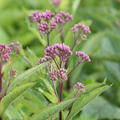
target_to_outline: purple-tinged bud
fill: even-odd
[[[38,28],[41,33],[46,34],[50,33],[49,24],[50,23],[44,22],[46,23],[38,24]]]
[[[9,60],[11,49],[9,46],[2,44],[0,44],[0,63],[3,64]]]
[[[51,20],[52,16],[53,18],[55,14],[50,11],[51,10],[47,10],[43,13],[42,14],[42,18],[46,21]]]
[[[83,34],[87,34],[91,33],[91,31],[89,27],[90,26],[87,26],[83,24],[76,24],[70,29],[74,32],[83,32]]]
[[[74,85],[75,93],[74,91],[75,96],[79,93],[84,93],[85,91],[85,87],[82,83],[78,82]]]
[[[66,81],[68,79],[67,74],[67,70],[63,68],[59,68],[61,69],[49,71],[50,79],[54,81],[55,80],[57,80],[61,82]]]
[[[45,56],[42,58],[40,58],[39,63],[43,63],[48,61],[52,59],[50,56]]]
[[[10,53],[11,52],[11,48],[9,46],[5,46],[6,52]]]
[[[55,71],[53,70],[51,71],[49,71],[50,80],[55,81],[56,80],[55,75]]]
[[[31,21],[35,22],[40,23],[42,15],[39,11],[34,11],[29,17]]]
[[[17,71],[18,70],[14,69],[10,71],[10,78],[16,77],[15,76],[17,72]]]
[[[45,53],[46,55],[51,57],[54,58],[57,56],[59,56],[62,62],[63,61],[64,62],[68,60],[68,59],[72,54],[71,50],[70,50],[69,46],[68,46],[64,44],[55,44],[51,46],[49,46],[45,49]]]
[[[55,22],[58,24],[65,24],[65,23],[73,20],[73,17],[68,13],[66,13],[62,11],[56,15],[55,18]]]
[[[90,62],[91,61],[88,55],[82,51],[76,51],[76,56],[77,56],[81,57],[83,62],[86,61],[86,62]]]
[[[50,23],[51,30],[54,29],[58,26],[56,22],[55,23],[55,19],[52,19]]]
[[[8,61],[10,56],[9,53],[7,53],[2,56],[3,60],[4,61]]]

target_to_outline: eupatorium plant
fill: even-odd
[[[91,62],[91,60],[90,58],[85,52],[81,51],[75,51],[76,46],[78,46],[82,40],[87,39],[87,34],[91,33],[90,27],[79,23],[74,25],[70,30],[73,32],[73,44],[70,48],[69,46],[65,44],[64,34],[64,30],[65,24],[73,20],[73,17],[68,13],[66,13],[62,11],[56,14],[48,10],[44,12],[35,11],[29,16],[30,20],[36,24],[40,33],[41,37],[44,35],[46,35],[47,41],[47,45],[44,51],[45,56],[39,59],[39,63],[42,64],[46,63],[45,65],[46,67],[45,68],[47,71],[49,78],[54,89],[54,92],[57,98],[58,98],[58,102],[61,103],[63,100],[63,90],[65,90],[65,89],[64,85],[66,81],[69,81],[69,78],[72,72],[81,64],[87,62]],[[71,88],[74,88],[74,92],[73,96],[77,98],[82,99],[84,96],[88,91],[85,86],[82,83],[78,82]],[[50,35],[53,30],[58,30],[60,33],[60,37],[61,43],[56,43],[52,45],[49,43],[51,43],[50,39]],[[80,106],[76,106],[76,101],[74,105],[73,103],[73,106],[69,106],[69,110],[68,108],[69,113],[66,118],[66,120],[72,119],[72,117],[76,115],[79,112]],[[76,64],[73,65],[72,69],[69,68],[69,63],[72,59],[73,56],[77,56],[77,60]],[[56,119],[63,120],[62,111],[62,109],[59,109],[59,117],[55,117],[58,118]],[[38,118],[42,120],[43,119],[40,115],[36,115],[35,118],[33,115],[33,119],[37,120]],[[98,88],[102,85],[99,86],[99,85],[95,87],[97,88]],[[77,96],[81,96],[80,98]],[[93,86],[94,89],[95,86]],[[73,110],[76,109],[76,111]],[[47,63],[47,67],[46,65]]]
[[[27,107],[31,110],[30,114],[26,113],[24,118],[28,120],[46,120],[50,119],[55,120],[70,120],[78,114],[86,104],[87,104],[93,99],[107,89],[109,86],[104,83],[99,83],[91,84],[86,86],[82,83],[78,81],[77,83],[71,84],[70,82],[70,78],[74,70],[82,64],[86,62],[91,62],[89,55],[83,51],[79,50],[76,51],[76,47],[80,45],[83,40],[87,39],[87,35],[92,32],[89,27],[85,25],[79,23],[74,25],[70,29],[73,35],[73,43],[70,47],[66,44],[66,40],[64,36],[65,34],[65,25],[73,20],[73,17],[68,13],[62,11],[58,13],[54,13],[49,10],[44,11],[46,12],[41,12],[37,11],[33,12],[29,17],[31,22],[35,23],[42,39],[45,35],[47,44],[44,49],[44,56],[40,58],[36,57],[33,52],[29,50],[30,51],[27,57],[19,42],[14,42],[7,44],[9,45],[0,44],[0,120],[4,120],[4,116],[6,115],[6,111],[9,107],[18,97],[22,96],[22,100],[21,98],[20,101],[26,101],[25,97],[30,96],[31,99],[26,99],[30,101],[23,104],[22,109],[27,103]],[[13,69],[10,65],[12,66],[12,55],[17,55],[24,59],[27,65],[28,70],[23,71],[23,73],[16,75],[17,70]],[[36,104],[36,99],[34,103],[34,101],[30,95],[31,90],[35,90],[34,94],[37,94],[39,92],[45,97],[43,101],[42,105]],[[56,32],[57,30],[61,40],[56,43],[52,44],[51,38],[51,34],[55,30]],[[71,68],[69,63],[72,61],[73,57],[76,57],[76,61]],[[37,110],[32,109],[28,102],[30,102],[36,107],[37,105]],[[70,85],[70,90],[66,89],[66,85],[69,81]],[[34,59],[35,57],[35,62],[33,63],[30,58],[31,58],[31,52]],[[28,89],[29,92],[24,95],[23,93]],[[4,67],[7,65],[7,71]],[[34,78],[30,77],[34,74]],[[40,97],[37,101],[41,101]],[[66,91],[67,95],[64,94]],[[47,103],[43,103],[47,101]],[[22,63],[19,64],[22,65]]]

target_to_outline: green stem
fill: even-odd
[[[62,95],[63,87],[63,83],[61,82],[59,82],[60,88],[60,98],[59,96],[60,103],[62,100]],[[59,120],[62,120],[62,111],[60,111],[59,114]]]
[[[47,37],[47,46],[51,45],[50,44],[49,36],[50,36],[48,32]]]
[[[68,74],[68,78],[72,72],[84,61],[80,61],[82,62],[77,62],[77,63]]]
[[[22,56],[24,60],[25,60],[28,65],[30,65],[30,67],[33,67],[32,63],[30,61],[26,56]]]
[[[58,69],[60,68],[58,63],[55,59],[54,57],[53,59]]]
[[[55,82],[53,80],[52,82],[55,94],[57,97],[59,99],[57,91],[55,84]]]

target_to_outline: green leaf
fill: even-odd
[[[87,104],[97,96],[99,95],[104,91],[110,87],[108,86],[104,86],[99,88],[98,87],[95,91],[94,89],[93,91],[89,93],[79,97],[77,100],[73,105],[72,109],[70,113],[66,119],[66,120],[70,120],[77,114],[81,111],[83,107]]]
[[[28,81],[26,79],[30,77],[40,69],[42,65],[37,65],[39,66],[36,66],[24,72],[16,77],[13,81],[9,89],[7,90],[10,91],[15,87],[16,87],[16,85],[20,84],[22,82],[24,82],[24,83]],[[26,80],[27,81],[25,81],[25,80]]]
[[[73,3],[72,10],[72,14],[75,14],[76,12],[79,7],[81,0],[74,0]]]
[[[34,52],[29,48],[27,48],[27,52],[28,52],[27,56],[31,62],[33,66],[37,63],[39,58],[38,58]]]
[[[60,103],[49,106],[40,111],[39,114],[34,115],[31,120],[45,120],[51,117],[51,116],[64,109],[71,104],[76,100],[76,98],[72,98],[72,99],[67,100]]]
[[[16,88],[3,98],[0,103],[0,116],[1,116],[10,104],[17,98],[26,90],[34,85],[36,83],[27,83],[27,84],[20,86]]]
[[[58,101],[58,99],[54,93],[50,94],[50,93],[43,90],[39,88],[38,90],[47,98],[49,98],[47,99],[53,103],[57,103]]]
[[[15,119],[14,120],[18,119],[18,118],[22,120],[23,119],[22,116],[18,110],[16,109],[15,108],[13,105],[9,105],[8,110],[7,108],[4,116],[7,116],[9,120]]]
[[[103,87],[105,84],[105,82],[101,83],[96,83],[90,84],[85,86],[85,91],[86,89],[85,93],[89,93],[94,90],[98,88]]]
[[[94,100],[83,109],[83,113],[81,114],[86,115],[89,117],[95,117],[96,116],[96,112],[99,119],[120,119],[120,108],[119,107],[112,104],[105,99],[101,97],[98,97]]]

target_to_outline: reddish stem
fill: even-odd
[[[62,100],[62,95],[63,87],[63,83],[61,82],[59,83],[60,87],[60,99],[59,97],[61,103]],[[60,111],[59,114],[59,120],[62,120],[62,111]]]

